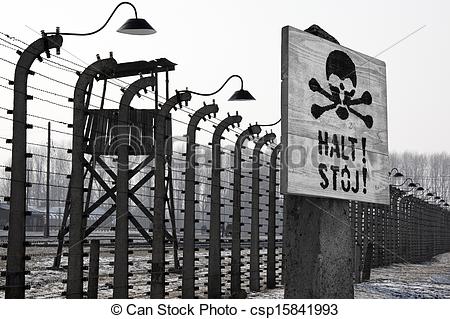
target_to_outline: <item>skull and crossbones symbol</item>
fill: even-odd
[[[336,113],[340,119],[345,120],[349,117],[349,112],[361,119],[369,129],[373,126],[373,118],[369,115],[363,115],[352,107],[363,104],[368,105],[372,104],[372,95],[367,91],[363,92],[360,98],[354,98],[357,82],[356,69],[355,65],[348,55],[341,51],[335,50],[330,53],[326,62],[326,75],[331,93],[324,90],[316,79],[312,77],[309,82],[309,86],[312,91],[320,93],[325,97],[330,100],[331,104],[324,106],[320,106],[314,103],[311,107],[311,113],[315,119],[318,119],[321,115],[327,111],[335,109]]]

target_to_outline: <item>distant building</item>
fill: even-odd
[[[28,206],[28,211],[32,213],[26,217],[26,231],[33,232],[43,232],[45,223],[46,208],[44,207]],[[51,232],[57,232],[60,228],[64,212],[64,207],[57,207],[50,207],[50,228]],[[9,203],[4,203],[0,203],[0,230],[7,230],[9,225],[9,214],[10,208]],[[98,219],[108,208],[98,208],[93,212],[88,216],[87,228]],[[114,226],[114,221],[115,217],[111,216],[103,222],[99,229],[111,230],[109,229]]]

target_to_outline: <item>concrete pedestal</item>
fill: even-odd
[[[342,200],[285,195],[285,203],[286,217],[284,233],[286,266],[285,289],[285,298],[354,298],[352,273],[353,269],[353,254],[351,232],[349,220],[349,208],[348,201]]]

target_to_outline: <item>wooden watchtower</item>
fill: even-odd
[[[149,188],[142,190],[143,186],[153,178],[155,172],[151,165],[155,157],[154,148],[154,130],[160,96],[158,76],[165,76],[165,94],[167,100],[169,89],[169,72],[175,70],[175,64],[164,58],[148,61],[140,61],[118,64],[111,58],[92,63],[81,75],[74,93],[74,137],[73,154],[81,163],[73,159],[72,166],[81,164],[83,168],[82,185],[83,191],[82,209],[79,228],[69,223],[77,223],[78,214],[74,214],[73,194],[77,187],[71,175],[61,227],[58,236],[58,248],[53,267],[59,269],[65,236],[73,229],[81,229],[80,240],[91,236],[105,236],[96,231],[103,223],[111,222],[112,216],[117,210],[118,185],[116,183],[120,167],[116,166],[120,145],[126,144],[128,148],[128,156],[134,160],[128,161],[128,180],[133,180],[133,186],[127,190],[129,200],[142,214],[138,217],[128,211],[128,220],[149,244],[153,240],[150,231],[153,218],[151,205],[142,201],[137,194],[139,189],[146,196],[151,197]],[[123,95],[118,109],[107,109],[103,108],[108,80],[141,75],[139,79],[133,82],[126,88],[122,89]],[[152,91],[154,103],[149,108],[137,109],[131,107],[130,103],[134,96],[140,96],[140,91],[148,93],[147,89]],[[104,82],[100,106],[95,108],[90,105],[90,98],[95,80]],[[173,206],[168,204],[173,229],[171,233],[165,231],[166,238],[177,245]],[[168,169],[166,193],[168,202],[172,193],[171,173]],[[171,118],[166,121],[166,135],[171,136]],[[121,119],[121,108],[126,110],[126,120]],[[100,193],[94,200],[93,194],[94,189]],[[170,145],[166,150],[170,157],[171,151]],[[95,189],[94,182],[99,185],[102,189]],[[78,139],[76,132],[80,132],[83,137]],[[83,90],[83,97],[79,97],[79,90]],[[136,181],[138,172],[143,177]],[[109,207],[100,211],[99,207]],[[81,85],[84,78],[85,88]],[[115,226],[109,229],[115,232]],[[122,240],[115,235],[115,240]],[[79,178],[76,184],[81,184]],[[142,220],[147,221],[143,226]],[[110,204],[105,204],[109,200]]]

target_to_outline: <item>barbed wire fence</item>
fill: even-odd
[[[219,107],[213,100],[199,108],[188,105],[191,95],[181,91],[169,97],[168,74],[175,67],[165,59],[151,61],[129,77],[129,83],[109,71],[118,65],[112,57],[94,62],[95,67],[80,64],[60,55],[43,57],[35,51],[41,64],[25,71],[34,78],[26,85],[30,92],[17,90],[13,78],[14,70],[23,67],[14,60],[14,54],[22,55],[31,45],[0,32],[2,72],[0,86],[5,96],[22,95],[32,102],[23,122],[13,116],[13,104],[4,99],[0,106],[2,127],[0,136],[4,173],[1,178],[4,209],[10,216],[4,223],[0,284],[8,297],[53,298],[64,296],[72,298],[145,297],[195,298],[244,297],[250,292],[283,286],[282,270],[283,198],[279,188],[280,153],[282,149],[271,132],[261,133],[261,127],[256,124],[244,130],[238,126],[242,119],[238,114],[216,119]],[[397,262],[423,261],[450,248],[448,210],[402,190],[392,187],[390,206],[351,202],[351,226],[355,240],[355,282],[360,281],[360,271],[367,280],[367,269]],[[23,125],[27,129],[25,182],[26,191],[23,227],[25,235],[21,249],[13,251],[6,238],[13,216],[7,203],[17,194],[11,193],[12,167],[17,164],[8,159],[15,141],[11,135],[14,122]],[[160,95],[158,75],[166,75],[166,96]],[[208,145],[198,145],[194,136],[199,132],[212,142]],[[49,221],[45,220],[43,207],[48,200],[53,208]],[[47,145],[39,138],[50,131],[53,137],[51,146]],[[46,197],[46,184],[44,179],[50,173],[50,199]],[[187,135],[171,136],[175,125]],[[45,223],[49,223],[50,237],[42,237]],[[138,97],[137,106],[141,103],[142,109],[130,106],[132,97]],[[44,168],[50,146],[50,172]],[[23,260],[12,270],[7,264]],[[84,88],[78,84],[84,79]]]
[[[212,148],[207,146],[203,146],[205,149],[205,162],[199,165],[197,177],[201,182],[201,191],[196,191],[195,193],[197,204],[200,209],[195,210],[197,215],[196,221],[199,225],[199,229],[201,233],[207,234],[208,230],[209,214],[207,211],[209,207],[209,200],[207,195],[211,187],[211,183],[208,181],[209,177],[208,175],[211,170],[210,160],[208,159],[208,152],[211,153]],[[182,222],[183,220],[181,216],[183,212],[182,195],[184,193],[183,184],[183,166],[182,162],[185,160],[181,151],[173,150],[172,163],[171,167],[173,174],[174,190],[174,194],[173,198],[177,204],[175,208],[177,217],[175,220],[177,224],[177,231],[182,232]],[[66,99],[70,102],[71,99],[68,93],[66,95],[53,92],[59,92],[55,89],[51,91],[39,88],[36,86],[28,86],[42,94],[50,95],[62,99],[61,101],[51,100],[47,98],[35,95],[34,94],[33,99],[61,108],[73,109],[70,105],[63,102],[62,100]],[[30,185],[32,186],[29,190],[33,189],[33,192],[28,191],[27,201],[28,205],[34,205],[39,206],[39,203],[46,201],[43,189],[45,183],[29,180]],[[52,160],[56,162],[59,161],[65,163],[64,170],[50,173],[54,174],[57,181],[64,180],[64,177],[70,175],[70,155],[68,156],[63,153],[57,156],[53,155]],[[51,63],[54,62],[48,59],[43,59],[43,63],[47,63],[61,72],[80,73],[82,66],[72,63],[77,69],[66,64],[71,61],[62,58],[63,62]],[[141,192],[136,192],[135,194],[144,198],[151,202],[155,195],[151,193],[154,188],[154,183],[149,183],[140,187]],[[75,87],[62,80],[57,79],[54,75],[50,76],[43,75],[45,74],[36,72],[36,74],[46,79],[51,79],[57,84],[63,87],[68,87],[71,89],[75,89]],[[29,145],[34,145],[35,149],[31,153],[33,157],[41,157],[45,160],[45,154],[39,152],[40,147],[45,152],[47,145],[40,143],[35,143],[31,142]],[[40,116],[35,119],[50,121],[65,126],[64,129],[72,127],[69,120],[61,120]],[[220,193],[231,195],[232,188],[232,184],[231,180],[228,176],[227,178],[222,179],[223,188]],[[99,184],[94,182],[95,186],[92,186],[91,191],[95,192],[90,197],[91,202],[95,202],[101,195],[102,189]],[[62,185],[55,182],[50,185],[51,187],[52,193],[57,189],[61,188],[67,192],[71,188],[67,179]],[[112,99],[107,99],[103,98],[98,104],[91,103],[90,106],[93,109],[101,109],[101,104],[108,102],[112,104],[120,105],[120,102]],[[38,174],[37,175],[37,180],[47,173],[45,171],[42,167],[31,167],[26,171]],[[7,38],[5,45],[7,49],[14,50],[20,50],[22,51],[26,48],[12,45],[11,39]],[[52,134],[54,133],[71,136],[73,133],[67,130],[52,129]],[[114,228],[112,220],[107,227],[104,222],[101,230],[111,233],[113,228]],[[104,206],[106,210],[113,205],[112,200],[108,199],[109,202],[100,203],[99,207]],[[124,86],[129,85],[120,80],[120,86],[114,81],[106,81],[111,82],[118,88],[123,90]],[[151,226],[147,217],[141,216],[137,216],[136,218],[143,223],[147,221],[147,227]],[[228,203],[223,199],[223,211],[229,211],[232,204]],[[226,232],[227,224],[226,220],[230,219],[225,216],[223,221],[221,221],[224,235]],[[213,125],[219,124],[221,120],[207,118],[206,121]],[[45,125],[32,123],[34,129],[46,130]],[[33,270],[33,272],[54,272],[57,270],[48,270],[49,264],[43,269],[37,270]],[[67,146],[59,146],[53,145],[52,149],[60,150],[62,152],[66,151]],[[232,167],[224,167],[223,177],[233,171]],[[187,115],[192,116],[194,111],[188,107],[182,109]],[[59,202],[63,204],[66,200],[63,195],[56,199],[50,199],[53,201]],[[224,148],[224,163],[227,161],[225,157],[231,155],[232,151]],[[262,227],[267,226],[267,217],[260,216]],[[214,133],[214,126],[212,129],[202,128],[202,130],[211,135]],[[243,229],[245,229],[245,225],[249,224],[245,217],[250,218],[243,213]],[[188,123],[181,120],[173,119],[175,121],[187,127]],[[252,193],[247,189],[242,190],[243,197]],[[155,102],[156,99],[143,94],[142,97]],[[231,131],[236,134],[242,133],[242,130],[236,130],[230,127]],[[99,213],[92,213],[89,218],[95,220],[95,215],[102,215]],[[113,184],[115,180],[105,178],[105,182]],[[2,78],[10,85],[12,81],[5,76]],[[4,59],[2,61],[14,66],[14,62]],[[63,256],[63,269],[67,261],[67,256]],[[1,87],[12,92],[11,88],[6,85]],[[226,141],[234,143],[234,141],[227,137],[223,137]],[[4,121],[14,121],[9,117],[5,116]],[[94,93],[93,97],[100,99],[103,97]],[[110,281],[109,283],[105,283],[105,287],[111,287],[112,285]],[[4,141],[11,142],[9,137],[5,136]],[[242,209],[245,210],[244,206],[248,208],[248,204],[244,203],[242,205]],[[32,118],[37,115],[30,112],[29,117]],[[3,109],[7,112],[12,109],[6,107]],[[106,121],[105,115],[104,117],[97,121]],[[129,209],[137,208],[137,205],[132,205]],[[129,231],[135,234],[138,232],[134,229]],[[57,223],[54,230],[58,230],[59,225]],[[67,255],[66,247],[62,255]],[[110,168],[113,170],[117,169],[117,165]],[[10,166],[4,165],[5,169],[10,169]],[[147,173],[139,172],[141,177]],[[8,199],[9,194],[4,194],[4,197]],[[224,255],[225,259],[230,257],[226,257],[227,253],[225,250]],[[159,100],[165,100],[160,96],[158,96]],[[30,230],[38,228],[34,225]],[[130,184],[130,187],[136,186],[136,184]],[[133,164],[137,164],[137,162],[129,161]],[[146,285],[145,280],[140,283]],[[242,159],[246,161],[252,162],[248,159]],[[251,177],[245,176],[244,180]],[[111,165],[112,159],[107,165]],[[34,190],[38,190],[34,196]],[[63,218],[59,215],[59,221]],[[85,199],[82,205],[86,204]],[[206,242],[208,239],[201,239]],[[149,274],[145,270],[144,268],[144,273]],[[31,175],[33,180],[35,175]],[[250,235],[250,230],[246,232]],[[208,258],[204,258],[204,263]],[[200,240],[198,244],[203,243]],[[46,290],[47,293],[52,290]],[[232,163],[229,159],[228,163]],[[52,167],[56,166],[52,163]],[[98,194],[94,194],[97,190]],[[151,203],[147,206],[151,207]],[[171,226],[169,226],[167,222],[168,229]],[[111,236],[115,236],[113,232]],[[106,263],[110,263],[113,261],[109,261]],[[61,58],[57,56],[58,60]],[[87,225],[89,226],[89,220]],[[199,280],[204,280],[200,278]]]

